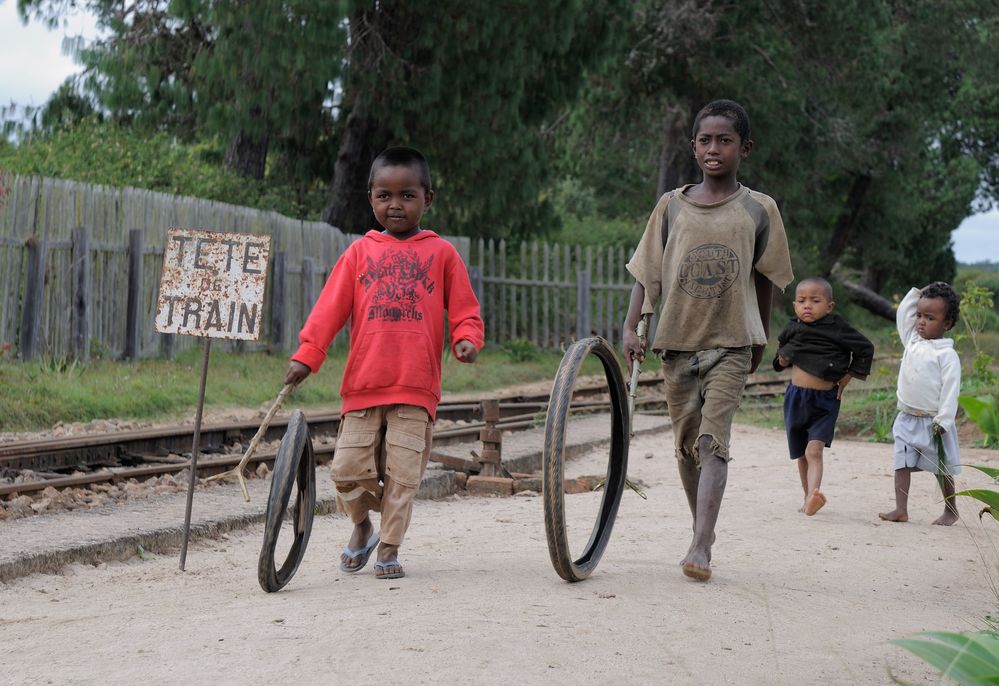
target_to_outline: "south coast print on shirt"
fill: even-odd
[[[719,244],[703,244],[690,251],[684,258],[679,267],[677,277],[680,287],[690,296],[703,299],[716,298],[726,291],[735,282],[740,270],[740,263],[737,254],[729,247]]]
[[[366,291],[370,292],[370,304],[368,310],[368,321],[381,320],[395,322],[422,321],[423,313],[419,306],[424,294],[431,294],[435,287],[435,282],[429,278],[428,274],[433,261],[433,255],[429,256],[425,262],[421,262],[416,252],[411,250],[386,249],[377,260],[367,257],[367,271],[360,276],[360,280]]]

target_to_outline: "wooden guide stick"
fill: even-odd
[[[632,374],[629,386],[629,412],[628,417],[629,439],[633,436],[633,417],[635,409],[637,391],[640,369],[640,363],[636,357],[632,362]],[[646,314],[642,316],[637,325],[636,330],[637,335],[644,346],[650,322],[651,315]]]
[[[273,418],[290,392],[295,388],[296,384],[290,382],[283,387],[263,419],[259,429],[251,440],[239,464],[233,469],[207,478],[206,481],[220,480],[232,476],[236,476],[240,483],[245,502],[249,502],[250,498],[243,473],[245,467],[261,439],[266,432]]]

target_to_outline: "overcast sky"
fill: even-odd
[[[68,18],[59,29],[49,30],[35,20],[24,26],[17,17],[16,0],[0,0],[0,103],[7,105],[13,102],[21,105],[41,106],[66,77],[80,68],[71,59],[61,53],[62,37],[80,35],[92,37],[96,34],[93,19],[82,13]],[[952,235],[957,259],[962,262],[970,263],[987,260],[999,263],[999,209],[988,213],[973,215],[967,218]]]

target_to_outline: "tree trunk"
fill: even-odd
[[[833,268],[845,250],[857,221],[863,202],[872,180],[869,174],[855,174],[846,205],[842,210],[838,218],[831,238],[825,252],[826,264],[823,275],[827,277],[831,274]]]
[[[390,135],[381,128],[376,119],[356,110],[348,115],[343,137],[334,166],[334,173],[329,192],[330,199],[321,216],[322,220],[348,233],[361,233],[377,226],[367,198],[367,182],[371,164],[377,155],[384,147]]]
[[[242,177],[262,180],[265,174],[268,149],[268,136],[264,135],[258,138],[251,137],[245,131],[241,131],[231,139],[225,158],[225,166]]]
[[[684,184],[696,181],[696,168],[689,142],[689,123],[684,115],[683,107],[672,107],[667,110],[664,119],[664,135],[660,151],[656,201],[660,198],[663,194]]]
[[[877,293],[881,291],[882,277],[881,271],[875,267],[867,266],[864,271],[861,281],[861,285],[868,289]]]
[[[876,292],[862,285],[847,279],[841,279],[839,281],[852,295],[854,300],[860,305],[871,312],[892,322],[895,322],[896,316],[896,309],[891,302]]]

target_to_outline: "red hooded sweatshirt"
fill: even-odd
[[[390,404],[407,404],[425,407],[433,420],[441,395],[441,365],[445,331],[445,310],[449,321],[452,346],[464,338],[480,349],[484,346],[484,326],[465,264],[454,247],[434,232],[426,229],[403,241],[374,229],[349,246],[334,267],[299,336],[300,346],[291,359],[307,365],[314,374],[322,365],[333,336],[350,320],[350,349],[340,390],[343,412]]]

